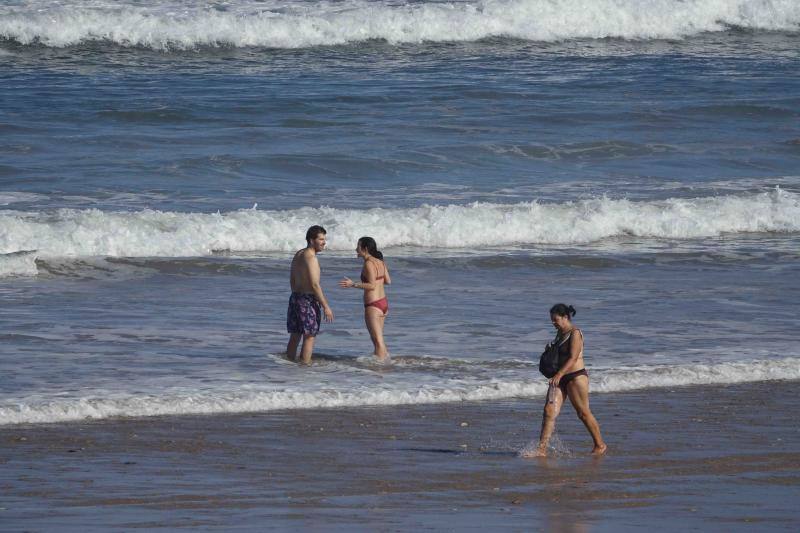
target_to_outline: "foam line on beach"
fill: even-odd
[[[634,201],[601,197],[566,203],[527,202],[515,204],[474,203],[465,205],[439,205],[410,208],[353,210],[322,207],[283,211],[247,209],[224,213],[186,213],[149,210],[124,212],[66,209],[49,212],[0,211],[0,254],[35,249],[40,257],[198,257],[220,252],[288,252],[302,245],[302,231],[314,224],[323,224],[329,232],[329,249],[349,251],[356,240],[365,234],[374,236],[382,247],[417,247],[433,249],[460,249],[480,247],[525,245],[581,245],[621,236],[679,240],[758,232],[794,233],[800,231],[800,194],[778,189],[762,193],[692,198],[676,198],[659,201]]]
[[[800,4],[794,0],[493,0],[445,2],[404,2],[359,0],[294,2],[243,0],[221,3],[188,3],[182,0],[169,0],[129,3],[65,0],[55,4],[41,0],[22,0],[0,8],[0,37],[20,43],[62,47],[91,42],[162,49],[189,49],[205,46],[296,48],[379,40],[396,43],[471,41],[495,37],[505,37],[544,42],[584,39],[618,38],[631,40],[680,39],[704,33],[731,29],[797,31],[800,24]]]
[[[292,390],[244,391],[239,387],[228,390],[199,391],[166,391],[163,395],[155,394],[92,396],[46,400],[39,396],[28,399],[7,400],[0,405],[0,425],[27,423],[48,423],[110,418],[254,412],[300,409],[449,403],[453,402],[499,400],[518,397],[533,398],[543,396],[547,382],[532,370],[519,379],[493,380],[482,382],[467,379],[444,380],[440,383],[429,383],[422,387],[413,381],[406,389],[385,387],[344,387],[340,390],[322,388],[312,391]],[[609,393],[643,389],[700,385],[704,386],[778,380],[800,380],[800,357],[713,364],[690,364],[678,366],[635,367],[591,371],[593,392]]]

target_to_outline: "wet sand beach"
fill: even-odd
[[[605,458],[588,457],[591,441],[568,405],[558,421],[553,455],[546,459],[521,459],[516,454],[539,433],[541,402],[530,400],[372,408],[305,410],[218,416],[193,416],[103,420],[80,423],[0,427],[0,530],[9,531],[203,528],[207,529],[416,530],[473,530],[489,527],[510,530],[578,531],[675,530],[730,531],[734,530],[789,531],[800,527],[800,433],[796,414],[800,405],[797,381],[752,383],[721,387],[690,387],[592,395],[592,405],[611,449]]]

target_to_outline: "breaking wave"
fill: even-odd
[[[156,49],[190,49],[206,46],[296,48],[379,40],[396,43],[471,41],[494,37],[503,37],[546,42],[580,39],[618,38],[631,40],[680,39],[706,32],[722,31],[733,27],[754,30],[797,31],[800,27],[800,3],[790,0],[492,0],[445,2],[405,2],[360,0],[293,2],[242,0],[220,3],[196,3],[183,0],[154,0],[135,2],[21,0],[0,8],[0,37],[23,44],[40,44],[53,47],[63,47],[91,42],[108,42],[124,46],[138,46]]]
[[[0,254],[0,278],[8,277],[35,276],[39,273],[36,264],[36,255],[35,251],[20,251],[15,253],[5,254]]]
[[[353,210],[323,207],[284,211],[247,209],[225,213],[185,213],[150,210],[124,212],[66,209],[49,212],[0,211],[0,255],[26,250],[37,250],[38,257],[201,257],[222,251],[250,253],[291,251],[303,246],[305,228],[320,223],[327,229],[329,246],[331,250],[350,250],[357,239],[366,234],[374,236],[382,247],[418,247],[434,249],[455,249],[525,245],[581,245],[621,236],[663,239],[690,239],[756,232],[800,232],[800,194],[778,189],[769,192],[694,198],[675,198],[659,201],[634,201],[602,197],[558,204],[531,202],[512,204],[473,203],[466,205],[439,205],[410,208]]]

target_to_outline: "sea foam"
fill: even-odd
[[[16,253],[4,254],[0,254],[0,278],[9,277],[14,277],[35,276],[39,273],[36,264],[36,255],[35,251],[21,251]]]
[[[243,252],[274,252],[291,251],[302,245],[305,228],[320,223],[327,228],[330,250],[350,250],[357,239],[365,234],[374,236],[382,247],[419,247],[437,249],[455,249],[523,245],[579,245],[621,236],[631,236],[661,239],[691,239],[752,232],[800,232],[800,194],[778,189],[769,192],[694,198],[674,198],[661,201],[634,201],[601,197],[565,203],[526,202],[515,204],[474,203],[466,205],[440,205],[411,208],[353,210],[322,207],[283,211],[247,209],[225,213],[185,213],[150,210],[123,212],[65,209],[49,212],[0,211],[0,254],[35,249],[40,257],[187,257],[206,256],[218,251]]]
[[[40,43],[48,46],[61,47],[90,42],[109,42],[124,46],[140,46],[158,49],[189,49],[201,46],[214,46],[296,48],[323,45],[335,45],[377,39],[393,43],[472,41],[492,37],[505,37],[548,42],[583,38],[662,39],[680,39],[706,32],[722,31],[734,27],[756,30],[797,31],[800,25],[800,4],[794,0],[495,0],[451,2],[405,2],[360,0],[295,2],[241,0],[222,3],[194,3],[178,0],[113,3],[97,1],[66,0],[56,3],[39,0],[24,0],[0,8],[0,37],[24,44]]]
[[[0,403],[0,425],[27,423],[46,423],[117,417],[143,417],[148,416],[256,412],[298,409],[426,404],[541,397],[546,392],[546,381],[542,378],[531,378],[535,370],[521,371],[519,379],[490,380],[484,381],[465,379],[428,381],[421,387],[417,381],[408,383],[407,388],[400,385],[379,387],[349,386],[340,390],[322,387],[312,390],[246,390],[240,386],[231,389],[197,390],[182,389],[138,394],[107,393],[71,398],[60,397],[48,400],[39,396],[9,400]],[[608,393],[655,388],[700,385],[704,386],[775,380],[800,380],[800,358],[784,358],[712,364],[696,364],[591,370],[593,392]]]

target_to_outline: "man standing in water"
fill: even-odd
[[[291,360],[296,360],[297,348],[302,337],[301,362],[309,366],[311,362],[315,338],[319,331],[323,311],[326,322],[333,322],[334,315],[323,293],[320,283],[320,268],[317,256],[326,246],[326,231],[323,227],[316,225],[309,228],[306,234],[307,247],[296,252],[291,265],[290,283],[292,292],[289,301],[287,316],[287,331],[291,334],[287,347],[287,357]]]

